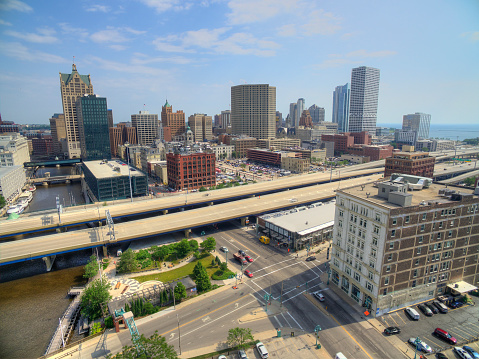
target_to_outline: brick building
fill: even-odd
[[[184,112],[180,110],[176,112],[172,112],[172,107],[167,100],[165,104],[162,108],[161,116],[162,126],[165,127],[169,127],[170,129],[171,138],[174,138],[178,136],[183,136],[186,130],[185,116]]]
[[[189,189],[187,190],[198,189],[202,187],[208,188],[216,185],[216,175],[215,171],[216,167],[215,157],[215,153],[168,153],[166,156],[167,163],[168,185],[177,190]]]
[[[52,136],[48,136],[47,135],[37,138],[32,138],[32,150],[34,155],[39,156],[49,156],[54,154]]]
[[[353,145],[348,148],[346,152],[352,155],[368,157],[370,161],[375,161],[388,158],[392,156],[393,151],[393,147],[390,145]]]
[[[389,177],[393,173],[401,173],[432,178],[434,173],[435,158],[424,152],[415,153],[397,152],[392,154],[392,157],[386,158],[385,169],[385,178]]]
[[[281,151],[270,151],[270,150],[254,148],[255,149],[247,149],[247,159],[255,162],[262,163],[275,166],[281,166],[282,160],[286,157],[301,158],[301,154],[293,152]]]
[[[353,133],[347,132],[342,134],[328,135],[321,135],[321,141],[328,142],[334,142],[334,151],[336,155],[340,155],[342,153],[346,153],[348,148],[349,147],[355,144],[360,145],[371,145],[371,136],[365,131],[357,133]]]

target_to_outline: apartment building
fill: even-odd
[[[435,157],[431,156],[426,152],[418,152],[412,153],[400,152],[392,153],[392,157],[386,158],[385,167],[385,178],[390,176],[393,173],[403,173],[418,176],[428,177],[432,178],[434,173]]]

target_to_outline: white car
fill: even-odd
[[[228,251],[227,247],[223,247],[225,246],[221,247],[220,248],[221,251],[227,253],[225,252],[229,252]]]
[[[424,342],[420,340],[419,339],[419,343],[417,345],[417,349],[420,351],[427,353],[432,353],[432,349],[429,345]],[[415,347],[417,338],[409,338],[408,342]]]
[[[321,302],[325,300],[325,299],[324,295],[318,292],[316,292],[313,294],[320,302],[321,300]]]
[[[453,351],[462,359],[473,359],[473,358],[468,352],[463,349],[459,347],[454,347]]]
[[[269,354],[266,348],[262,342],[258,342],[256,345],[256,348],[261,359],[265,359],[269,357]]]

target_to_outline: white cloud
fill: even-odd
[[[304,31],[305,35],[316,35],[314,34],[327,35],[332,34],[340,29],[339,23],[339,19],[335,17],[332,13],[328,13],[321,9],[317,10],[314,10],[308,14],[307,18],[308,22],[302,26]]]
[[[395,55],[397,53],[395,51],[387,50],[368,52],[364,49],[360,49],[352,52],[347,53],[346,55],[336,54],[332,54],[328,55],[328,59],[319,64],[313,67],[320,69],[338,67],[345,65],[356,65],[362,63],[364,58],[377,58],[391,56]]]
[[[119,45],[118,44],[114,45],[110,45],[109,48],[110,48],[117,51],[122,51],[127,49],[127,47],[123,45]]]
[[[321,69],[339,67],[345,65],[349,65],[358,64],[362,62],[360,61],[355,61],[347,59],[341,58],[332,58],[324,61],[320,64],[313,66],[316,68]]]
[[[107,13],[111,10],[110,9],[108,6],[100,5],[91,5],[91,6],[85,9],[88,12],[102,12]]]
[[[17,0],[2,0],[0,3],[0,10],[6,11],[17,10],[15,11],[26,12],[32,12],[33,8],[21,1]]]
[[[468,39],[473,42],[478,42],[479,40],[479,31],[476,31],[472,32],[466,32],[461,34],[462,37],[466,37]]]
[[[193,60],[180,56],[158,57],[149,57],[148,55],[140,53],[135,53],[133,54],[134,58],[131,61],[132,64],[138,65],[142,65],[156,63],[165,63],[184,64],[188,64],[193,62]]]
[[[74,27],[67,23],[60,23],[59,25],[61,29],[64,34],[74,34],[76,39],[80,41],[84,42],[89,35],[88,30],[83,28]]]
[[[106,60],[98,57],[92,56],[94,57],[90,57],[90,60],[101,68],[109,70],[116,71],[123,73],[145,74],[159,76],[164,75],[169,72],[166,70],[145,66],[134,64],[126,64],[118,62]]]
[[[276,43],[269,40],[256,38],[252,34],[239,32],[228,36],[223,36],[231,29],[224,27],[212,30],[206,29],[202,29],[195,31],[188,31],[179,35],[173,35],[153,40],[157,50],[167,52],[179,52],[183,53],[190,52],[196,52],[198,49],[207,50],[214,53],[227,54],[252,54],[260,56],[271,56],[275,55],[275,50],[280,46]]]
[[[6,56],[12,57],[18,59],[25,61],[37,61],[52,63],[69,63],[69,61],[59,56],[39,51],[32,51],[25,46],[21,44],[16,42],[10,43],[0,42],[0,52]]]
[[[365,51],[367,50],[362,49],[361,50],[357,50],[346,54],[346,57],[352,57],[369,58],[373,58],[391,56],[396,54],[398,52],[387,50],[378,51],[370,52]]]
[[[161,13],[165,12],[169,10],[173,10],[177,11],[186,10],[190,9],[194,4],[193,2],[185,2],[178,0],[137,0],[147,6],[155,9],[157,13]]]
[[[278,35],[286,37],[295,36],[297,32],[296,27],[294,24],[289,24],[281,26],[278,30]]]
[[[281,13],[290,13],[292,9],[296,8],[299,0],[230,0],[227,6],[231,9],[231,13],[227,14],[230,24],[243,24],[261,21],[274,17]]]
[[[49,44],[58,42],[58,39],[54,36],[55,32],[54,30],[47,28],[36,29],[38,33],[23,33],[15,31],[9,30],[5,31],[5,34],[14,37],[30,42],[36,43]]]
[[[13,25],[9,22],[5,21],[1,19],[0,20],[0,25],[11,26]]]
[[[128,27],[124,28],[119,28],[109,27],[105,30],[102,30],[90,35],[91,40],[97,43],[121,43],[130,41],[131,39],[127,37],[124,33],[128,33],[136,35],[143,34],[145,31],[139,31]]]

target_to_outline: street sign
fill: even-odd
[[[268,301],[270,297],[269,294],[266,293],[264,296],[264,300],[267,301]]]

